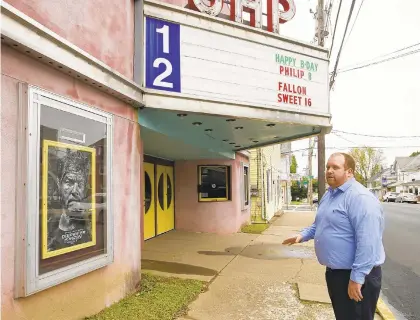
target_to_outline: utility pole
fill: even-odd
[[[325,183],[326,185],[325,176],[325,135],[322,131],[318,137],[317,141],[318,155],[318,201],[320,201],[325,192]],[[324,19],[324,0],[318,0],[317,21],[318,45],[322,47],[324,46],[324,40],[325,32],[324,28],[325,24]]]
[[[318,45],[322,47],[324,46],[324,38],[325,34],[324,25],[325,25],[324,18],[324,0],[318,0],[317,19],[317,31]]]
[[[312,166],[313,148],[314,146],[312,142],[312,138],[310,138],[309,141],[308,160],[308,194],[307,192],[308,197],[308,201],[311,208],[312,208],[313,204],[313,196],[312,177]]]
[[[325,176],[325,166],[326,162],[325,155],[325,136],[322,132],[318,137],[318,142],[317,146],[318,150],[318,200],[319,202],[325,192],[325,187],[326,183]]]

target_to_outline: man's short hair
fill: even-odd
[[[340,153],[335,153],[331,156],[335,156],[340,155],[344,157],[345,161],[344,165],[345,169],[352,169],[353,173],[355,172],[355,167],[356,167],[354,158],[349,154],[342,152],[338,152]]]
[[[60,158],[58,162],[58,176],[60,183],[67,173],[72,172],[78,172],[82,173],[86,183],[87,183],[90,170],[90,160],[86,153],[78,150],[74,151],[66,148],[66,153],[64,157]]]

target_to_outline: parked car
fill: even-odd
[[[395,200],[395,202],[406,203],[411,203],[416,204],[418,199],[416,195],[412,193],[400,193]]]
[[[389,192],[384,195],[383,200],[387,202],[395,202],[396,199],[399,194],[400,193],[394,192]]]

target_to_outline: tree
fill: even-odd
[[[313,192],[316,192],[317,194],[318,190],[318,179],[313,179],[312,184],[313,188]]]
[[[318,179],[312,179],[312,188],[313,192],[318,192]],[[308,177],[302,177],[302,183],[307,186],[309,185],[309,181]]]
[[[292,155],[290,167],[290,173],[297,173],[297,170],[298,166],[297,161],[295,155]]]
[[[355,160],[356,165],[355,176],[356,180],[362,184],[366,186],[368,180],[374,176],[382,171],[382,165],[384,158],[382,150],[369,147],[363,147],[361,148],[355,148],[351,149],[349,153]]]
[[[307,198],[308,189],[307,191],[307,184],[305,187],[305,184],[303,180],[301,181],[292,181],[291,189],[292,201],[296,201],[298,199],[296,198],[302,199]]]
[[[297,198],[300,198],[301,194],[301,188],[298,182],[296,181],[292,181],[291,190],[292,201],[296,201]]]
[[[415,151],[417,152],[413,152],[410,156],[411,157],[415,157],[419,155],[420,155],[420,151]]]

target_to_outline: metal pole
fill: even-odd
[[[325,192],[325,183],[326,185],[325,176],[325,134],[321,133],[318,137],[318,142],[317,146],[318,152],[318,201],[320,201]],[[318,42],[319,46],[324,47],[324,0],[318,0],[317,21],[318,19]]]
[[[309,141],[308,161],[308,194],[307,192],[308,197],[308,201],[311,208],[312,208],[313,204],[313,200],[312,183],[312,166],[313,148],[314,146],[312,142],[312,138],[310,138]]]
[[[326,183],[325,176],[325,135],[321,133],[318,137],[318,147],[317,145],[318,151],[318,200],[319,202],[325,192],[325,187]]]

